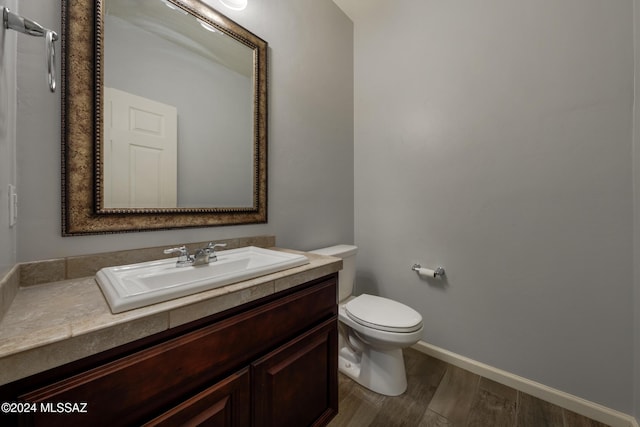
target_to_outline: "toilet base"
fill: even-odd
[[[396,396],[400,395],[406,391],[407,385],[406,375],[403,355],[402,350],[398,348],[390,350],[377,350],[369,347],[358,353],[347,346],[342,346],[339,351],[338,363],[339,371],[346,375],[361,385],[377,393],[388,396]]]

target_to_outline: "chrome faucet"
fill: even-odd
[[[209,262],[209,255],[206,250],[207,249],[198,249],[192,257],[192,264],[190,264],[194,266],[203,265],[207,265]]]
[[[206,247],[196,250],[195,254],[190,255],[188,249],[184,245],[180,247],[172,248],[164,250],[164,254],[178,253],[179,255],[176,263],[176,267],[207,265],[211,262],[217,261],[217,255],[215,251],[215,247],[226,247],[226,244],[215,244],[211,241]]]
[[[217,261],[217,255],[215,251],[216,246],[217,247],[225,247],[227,246],[226,242],[225,244],[215,244],[212,242],[210,242],[205,249],[204,249],[208,256],[208,262],[213,262]]]
[[[176,263],[176,267],[182,267],[192,265],[192,257],[189,253],[187,248],[183,245],[184,246],[173,248],[163,250],[164,254],[179,253],[179,255]]]

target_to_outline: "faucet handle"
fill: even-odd
[[[214,251],[216,247],[225,247],[228,245],[225,243],[221,243],[223,244],[217,243],[209,242],[206,249]]]
[[[209,261],[215,261],[217,260],[217,256],[215,250],[216,247],[225,247],[228,245],[225,243],[222,244],[218,243],[209,242],[209,243],[205,249],[205,250],[208,254],[209,258]]]
[[[189,253],[187,248],[183,245],[184,246],[173,248],[163,250],[164,254],[179,253],[179,256],[175,266],[180,267],[187,265],[189,265],[191,261]]]
[[[179,253],[181,257],[182,256],[188,256],[188,251],[186,247],[187,246],[182,245],[184,246],[174,248],[166,249],[163,252],[164,254]]]

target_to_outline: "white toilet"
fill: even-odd
[[[407,383],[402,348],[408,347],[416,343],[422,336],[422,317],[418,312],[403,304],[386,298],[365,294],[356,297],[352,297],[355,275],[355,255],[358,247],[350,245],[338,245],[309,252],[337,257],[343,259],[343,268],[339,273],[339,305],[338,309],[339,327],[339,370],[363,386],[378,393],[389,396],[401,395],[407,389]]]

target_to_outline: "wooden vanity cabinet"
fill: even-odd
[[[19,420],[21,425],[46,426],[115,426],[125,425],[176,426],[180,425],[207,426],[324,426],[337,412],[337,275],[333,274],[246,306],[179,328],[180,334],[170,330],[155,340],[145,339],[141,349],[128,344],[120,357],[112,349],[108,363],[98,356],[91,356],[101,362],[87,369],[88,361],[75,362],[64,369],[65,377],[51,381],[52,375],[39,375],[13,386],[17,400],[53,407],[59,403],[86,403],[86,413],[53,413],[40,411],[23,415]],[[74,364],[83,367],[76,372],[70,369]]]

